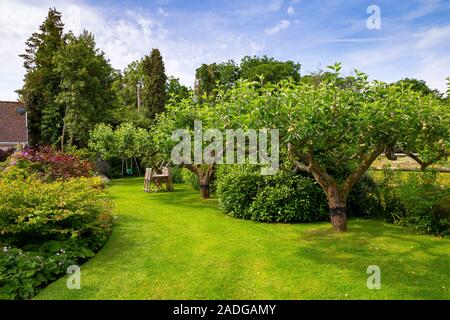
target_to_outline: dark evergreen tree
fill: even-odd
[[[26,43],[27,47],[24,54],[20,55],[24,60],[24,66],[26,70],[26,74],[24,78],[24,86],[18,92],[25,103],[28,114],[29,130],[29,144],[34,145],[40,143],[46,143],[55,144],[59,138],[62,126],[63,111],[55,101],[55,97],[59,93],[60,81],[59,75],[53,72],[54,66],[53,56],[64,46],[64,41],[63,30],[64,26],[61,20],[61,13],[54,8],[50,8],[47,17],[40,27],[38,32],[32,34]]]
[[[150,55],[145,57],[143,61],[144,81],[142,93],[144,110],[146,116],[151,120],[155,118],[156,114],[163,112],[165,109],[165,105],[167,97],[166,90],[166,84],[167,78],[162,57],[158,49],[153,49]]]

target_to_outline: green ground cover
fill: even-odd
[[[115,213],[118,217],[112,236],[98,254],[81,267],[81,290],[67,290],[65,276],[41,291],[35,299],[450,299],[450,239],[424,235],[414,235],[408,229],[378,221],[355,219],[349,221],[349,232],[336,234],[329,222],[301,224],[268,224],[236,219],[221,212],[217,207],[217,199],[201,200],[197,191],[183,185],[178,185],[173,193],[142,193],[142,178],[113,180],[111,194],[116,204]],[[368,265],[378,265],[381,269],[381,290],[369,290],[366,286]]]

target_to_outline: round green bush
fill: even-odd
[[[259,190],[257,195],[250,208],[251,218],[255,220],[269,222],[302,222],[319,221],[328,219],[328,212],[325,195],[322,190],[312,178],[305,176],[294,174],[281,169],[276,175],[265,177],[266,186]]]
[[[242,165],[234,165],[227,168],[223,165],[217,172],[217,178],[216,182],[217,188],[217,193],[219,200],[219,207],[227,213],[238,218],[251,219],[251,214],[249,209],[257,194],[261,187],[264,186],[264,177],[260,175],[257,168],[250,166]]]
[[[244,165],[238,165],[219,171],[217,181],[217,192],[221,209],[235,217],[267,222],[303,222],[324,220],[328,218],[325,194],[312,178],[294,174],[285,170],[280,170],[274,176],[261,176],[258,166]]]
[[[232,166],[220,166],[217,172],[217,192],[220,208],[227,213],[235,217],[265,222],[300,222],[323,221],[329,219],[329,211],[325,194],[316,181],[310,176],[303,174],[295,174],[288,167],[280,169],[275,175],[267,176],[261,176],[259,167],[254,165],[236,165]],[[375,181],[367,175],[355,185],[348,198],[347,212],[349,216],[374,216],[380,208]]]

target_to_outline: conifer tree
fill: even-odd
[[[166,96],[166,82],[167,78],[162,57],[158,49],[153,49],[150,55],[145,57],[143,61],[144,77],[144,83],[142,95],[143,99],[144,110],[146,117],[152,120],[155,118],[156,114],[163,112],[165,110]]]
[[[59,75],[53,72],[54,66],[53,56],[64,46],[63,24],[61,20],[61,13],[54,8],[50,8],[46,18],[40,27],[38,32],[32,34],[26,43],[27,47],[24,54],[20,55],[24,60],[24,66],[26,70],[26,74],[24,78],[24,86],[18,92],[26,105],[29,127],[29,144],[34,145],[40,143],[56,143],[60,135],[63,112],[60,107],[55,101],[55,98],[59,92],[60,80]]]

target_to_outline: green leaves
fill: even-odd
[[[342,63],[340,62],[338,62],[332,65],[327,66],[327,68],[333,71],[335,72],[333,73],[339,74],[342,67]]]
[[[93,35],[87,32],[83,32],[80,36],[76,37],[71,34],[67,35],[67,45],[57,53],[54,58],[55,68],[53,72],[59,75],[61,82],[60,86],[61,90],[55,98],[61,109],[66,130],[73,143],[75,141],[82,145],[87,145],[89,137],[89,131],[93,129],[96,123],[102,122],[109,123],[113,121],[113,112],[115,104],[114,95],[112,89],[114,71],[102,52],[97,50]],[[60,120],[60,126],[63,126]]]
[[[102,124],[103,123],[97,125],[91,133],[89,144],[89,147],[100,154],[105,159],[140,157],[154,150],[154,147],[151,143],[151,138],[147,130],[137,127],[130,123],[124,123],[115,130],[114,131],[110,125]]]

